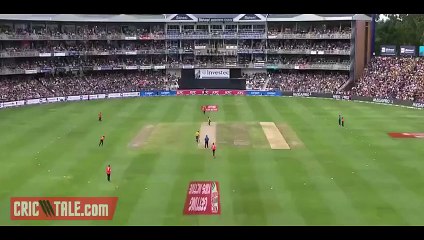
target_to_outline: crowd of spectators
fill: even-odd
[[[70,44],[66,44],[63,42],[55,42],[47,44],[46,42],[34,42],[27,46],[18,46],[16,45],[6,46],[2,49],[0,49],[0,53],[7,53],[11,54],[20,52],[24,52],[35,51],[43,53],[62,52],[74,51],[83,52],[108,52],[112,53],[120,51],[128,51],[151,50],[162,50],[166,49],[164,41],[154,41],[120,42],[116,41],[112,43],[99,41],[97,42],[78,42]],[[190,43],[184,43],[183,46],[184,49],[189,48],[193,48],[194,43],[192,42]],[[168,49],[172,49],[176,45],[172,45],[169,42]]]
[[[285,73],[277,72],[269,75],[269,79],[267,89],[278,89],[282,91],[298,92],[319,93],[335,93],[349,78],[348,74],[340,73],[316,72],[311,73],[309,72],[295,72]]]
[[[234,35],[238,34],[242,36],[247,35],[254,35],[265,34],[265,29],[260,29],[246,28],[244,29],[240,28],[237,32],[237,28],[224,28],[226,29],[218,28],[212,28],[209,30],[204,28],[190,29],[184,29],[168,28],[166,33],[169,35],[173,35],[176,36],[181,35],[186,36],[190,36],[209,35],[207,34],[216,35]]]
[[[138,71],[132,72],[114,71],[108,72],[101,71],[88,73],[84,75],[67,73],[52,75],[45,75],[40,78],[27,75],[0,76],[0,100],[5,101],[44,97],[113,92],[127,92],[144,90],[161,89],[167,90],[178,89],[178,77],[169,75],[162,71]],[[374,57],[364,73],[348,94],[370,97],[406,100],[424,102],[424,58]],[[247,89],[258,90],[266,90],[276,89],[284,91],[305,92],[336,93],[348,81],[349,77],[347,73],[315,71],[313,72],[299,71],[259,73],[245,74]],[[37,66],[49,66],[57,64],[40,61]],[[192,59],[182,59],[187,63],[197,63]],[[218,59],[203,59],[211,63]],[[22,66],[26,68],[32,66]]]
[[[268,49],[283,50],[305,49],[310,50],[345,50],[349,50],[350,48],[350,42],[336,41],[319,41],[313,40],[315,41],[309,40],[277,40],[273,41],[269,41],[268,44]]]
[[[30,45],[24,47],[20,46],[8,46],[0,49],[0,53],[7,53],[13,56],[22,52],[34,52],[36,51],[41,53],[64,52],[68,52],[75,51],[84,53],[85,52],[109,52],[110,54],[114,54],[125,51],[156,50],[165,50],[163,49],[174,50],[182,49],[185,50],[191,50],[195,49],[195,43],[192,41],[184,41],[180,43],[171,41],[165,43],[165,41],[157,41],[119,42],[109,43],[99,41],[101,42],[78,42],[74,44],[66,44],[62,42],[52,42],[55,44],[46,44],[44,41],[39,43],[35,42]],[[262,50],[266,49],[279,50],[317,50],[325,50],[329,51],[338,50],[350,50],[350,42],[334,41],[322,41],[300,40],[273,40],[268,42],[268,45],[265,40],[254,41],[246,40],[238,42],[238,49],[258,49]],[[237,43],[228,43],[217,42],[213,43],[196,43],[196,46],[203,46],[204,48],[211,49],[225,48],[229,46],[233,47],[237,46]]]
[[[264,89],[268,79],[269,79],[269,74],[265,73],[253,73],[251,74],[243,74],[243,76],[242,77],[246,79],[246,89],[249,90],[262,90]]]
[[[280,34],[284,33],[285,34],[348,34],[352,31],[350,26],[328,26],[324,24],[324,25],[315,26],[309,25],[302,26],[300,25],[287,26],[287,27],[279,26],[273,25],[275,26],[268,26],[268,35],[274,36]]]
[[[76,36],[96,36],[100,38],[105,36],[124,35],[129,36],[164,35],[165,31],[164,26],[158,25],[149,26],[147,25],[134,25],[126,26],[99,24],[71,25],[63,25],[60,29],[58,25],[52,24],[46,26],[34,24],[31,26],[21,24],[23,25],[18,25],[14,28],[10,25],[0,25],[0,34],[10,35],[15,36],[24,35],[59,36],[64,34],[71,37]],[[194,36],[199,35],[204,35],[209,33],[213,35],[233,35],[238,33],[240,35],[256,35],[265,34],[266,32],[265,28],[254,28],[247,26],[246,28],[240,27],[237,32],[237,28],[212,28],[209,30],[205,28],[184,28],[182,29],[169,27],[165,32],[169,35],[190,35]],[[309,25],[303,26],[292,26],[283,28],[280,26],[272,26],[268,26],[268,34],[272,36],[282,33],[291,34],[318,34],[351,33],[351,28],[347,26],[324,26],[326,25],[316,26]]]
[[[163,35],[165,31],[163,26],[158,25],[148,26],[140,26],[132,25],[134,26],[102,25],[98,24],[86,25],[74,25],[76,26],[64,25],[61,29],[56,25],[52,24],[46,26],[33,24],[31,29],[29,25],[18,25],[14,28],[10,25],[0,25],[0,34],[11,35],[13,36],[26,35],[59,36],[65,34],[69,36],[94,36],[101,37],[114,35],[118,35],[141,36],[148,34],[159,35]]]
[[[349,60],[345,58],[339,57],[332,57],[310,56],[292,56],[290,57],[286,55],[269,55],[267,58],[267,62],[271,64],[295,64],[299,65],[308,64],[330,64],[339,63],[348,64]]]
[[[424,58],[394,57],[374,57],[366,69],[363,75],[356,83],[352,90],[352,94],[369,97],[383,98],[415,101],[424,102]]]
[[[284,72],[264,73],[244,74],[243,77],[246,78],[246,88],[249,90],[277,90],[293,92],[306,92],[310,93],[314,92],[325,93],[335,93],[349,78],[348,74],[337,73],[319,72],[310,73],[310,72],[297,71],[295,72]]]
[[[120,92],[131,92],[145,90],[174,90],[178,88],[178,76],[167,74],[162,71],[144,71],[140,72],[136,72],[122,72],[104,73],[94,72],[83,76],[71,73],[52,75],[48,75],[38,78],[26,75],[9,76],[0,78],[0,101],[12,101],[44,97],[54,97],[85,94],[94,94]]]
[[[4,77],[0,77],[0,101],[14,101],[34,98],[38,98],[51,95],[51,92],[46,88],[38,81],[31,76],[19,75],[20,76],[9,77],[11,76]]]
[[[64,34],[71,37],[76,36],[82,36],[86,37],[93,36],[101,37],[123,35],[129,36],[164,35],[165,33],[164,26],[159,25],[149,26],[137,26],[139,25],[124,26],[100,24],[80,25],[64,25],[60,29],[58,25],[51,24],[46,26],[34,24],[32,27],[25,25],[19,25],[14,28],[9,25],[4,25],[0,26],[0,34],[16,36],[22,35],[26,36],[30,35],[53,36],[59,36]],[[266,32],[264,28],[253,28],[249,26],[248,27],[239,29],[237,33],[237,28],[214,28],[208,29],[199,27],[195,29],[193,28],[182,28],[182,29],[170,27],[166,30],[166,34],[171,35],[189,35],[193,36],[210,34],[215,35],[233,35],[238,33],[240,35],[252,35],[263,34]]]

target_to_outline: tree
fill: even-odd
[[[388,19],[384,21],[380,21],[376,22],[375,48],[379,50],[381,45],[412,45],[416,46],[420,45],[424,45],[424,14],[384,14]]]

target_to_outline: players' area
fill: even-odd
[[[175,98],[151,98],[40,105],[0,111],[0,166],[1,187],[0,194],[0,212],[9,213],[10,196],[115,196],[120,198],[112,221],[11,221],[9,214],[0,214],[0,223],[7,225],[276,225],[422,225],[424,212],[420,205],[424,198],[419,186],[422,181],[424,148],[422,138],[392,138],[387,133],[421,133],[424,111],[361,103],[300,98],[290,98],[192,96]],[[220,214],[205,216],[183,214],[189,184],[198,181],[219,182]],[[273,150],[260,122],[274,123],[291,150]],[[210,150],[199,149],[194,137],[197,130],[210,134],[211,139],[216,132],[217,158],[213,158]],[[198,106],[214,103],[219,106],[219,111],[203,114]],[[106,181],[105,168],[109,163],[112,167],[111,183]],[[338,126],[338,114],[346,118],[345,128]],[[97,146],[101,135],[106,135],[104,147]],[[100,110],[103,114],[102,122],[98,122],[97,115]],[[205,124],[209,115],[213,125]]]
[[[292,149],[286,139],[290,139],[291,144],[295,147],[301,142],[294,134],[289,138],[280,130],[274,122],[252,122],[248,123],[240,122],[211,122],[209,126],[207,121],[199,124],[195,123],[168,123],[148,124],[143,126],[142,128],[130,142],[129,146],[134,149],[143,149],[156,148],[160,146],[172,145],[174,135],[183,128],[199,129],[200,136],[197,145],[199,149],[210,148],[211,143],[226,147],[241,147],[249,148],[249,147],[266,149],[287,150]],[[207,135],[209,147],[205,147],[205,139]],[[289,130],[290,128],[286,123],[278,123],[282,126],[286,126]]]

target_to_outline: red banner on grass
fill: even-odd
[[[201,108],[202,112],[204,107],[206,111],[207,112],[213,112],[211,111],[215,112],[218,111],[218,105],[203,105],[205,106],[201,106]]]
[[[219,185],[217,181],[197,181],[193,182],[190,182],[184,207],[183,213],[186,215],[219,215],[221,212],[220,202]]]
[[[205,90],[207,91],[199,90],[177,90],[177,95],[183,95],[181,96],[188,95],[245,95],[245,91],[243,90]]]
[[[11,220],[112,220],[114,215],[118,199],[118,197],[12,197],[10,200],[10,214]]]
[[[424,138],[424,133],[414,133],[398,132],[391,132],[387,134],[393,138]]]

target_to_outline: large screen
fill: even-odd
[[[198,79],[229,79],[230,77],[230,69],[195,69],[195,78]]]
[[[424,57],[424,46],[419,46],[419,56],[420,56]]]
[[[201,89],[205,88],[210,89],[223,89],[246,90],[246,80],[243,78],[241,78],[241,69],[181,69],[181,78],[179,81],[179,89]],[[207,77],[207,79],[205,75],[199,76],[203,73],[197,70],[210,70],[229,71],[229,77]]]
[[[383,56],[395,56],[397,55],[396,50],[396,46],[394,45],[382,45],[381,48],[380,54]]]
[[[403,56],[416,56],[416,46],[400,46],[400,55]]]

